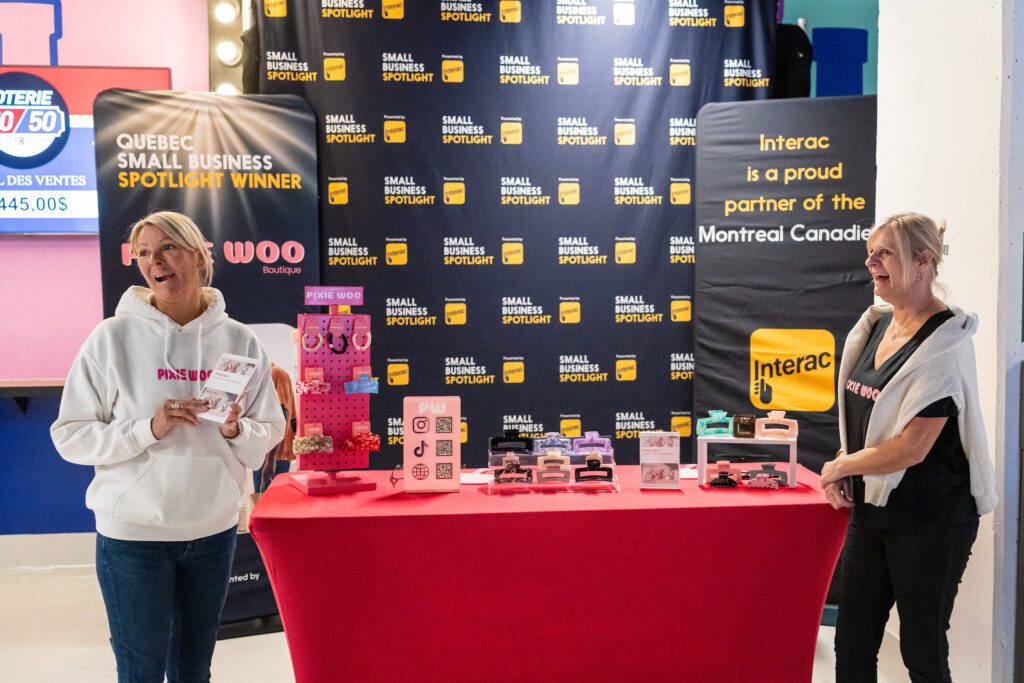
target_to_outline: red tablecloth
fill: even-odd
[[[796,490],[702,490],[691,480],[684,481],[682,491],[640,491],[638,467],[618,467],[623,492],[486,495],[482,487],[464,486],[460,494],[407,494],[389,485],[387,472],[360,472],[379,483],[375,492],[307,498],[279,475],[256,507],[249,526],[264,556],[281,613],[298,683],[382,681],[513,681],[610,681],[807,681],[811,678],[816,636],[827,588],[843,542],[848,514],[829,507],[813,473],[800,467]]]

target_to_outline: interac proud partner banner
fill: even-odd
[[[485,463],[487,438],[512,428],[526,434],[600,432],[614,437],[619,462],[636,462],[639,431],[671,428],[691,436],[693,379],[694,229],[692,196],[698,109],[707,102],[767,98],[771,86],[775,6],[769,0],[667,0],[659,3],[600,0],[486,0],[479,2],[378,0],[264,0],[259,9],[263,92],[301,94],[312,103],[319,126],[323,278],[326,285],[363,285],[374,326],[374,371],[382,383],[371,412],[374,430],[383,436],[383,451],[371,462],[385,468],[400,462],[404,395],[461,395],[465,460],[469,466]]]
[[[864,266],[866,240],[874,220],[876,101],[874,97],[841,97],[708,105],[697,118],[701,133],[697,162],[698,177],[696,299],[700,304],[696,318],[696,366],[695,417],[704,417],[711,408],[763,416],[767,410],[782,410],[799,422],[799,460],[816,469],[833,458],[838,445],[836,385],[840,355],[848,331],[873,300],[871,281]]]
[[[126,237],[132,224],[154,210],[174,210],[190,215],[207,237],[214,259],[214,286],[224,293],[229,314],[244,323],[295,323],[295,301],[302,301],[304,286],[320,284],[315,121],[308,104],[295,96],[258,96],[230,97],[204,93],[151,92],[108,89],[95,100],[96,152],[104,316],[111,316],[125,288],[142,282]]]

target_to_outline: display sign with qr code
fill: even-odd
[[[461,467],[461,441],[455,433],[455,425],[461,424],[461,401],[459,397],[411,397],[404,398],[404,482],[406,492],[458,492]]]

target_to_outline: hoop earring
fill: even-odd
[[[308,333],[304,331],[300,342],[303,349],[308,352],[313,352],[320,348],[324,342],[324,336],[318,331],[316,332],[317,337],[315,345],[309,346],[306,341]]]
[[[328,332],[327,339],[327,344],[330,351],[336,354],[342,355],[348,350],[349,342],[349,338],[344,333],[340,333],[340,336],[343,342],[341,350],[336,349],[333,341],[334,337],[332,332]]]
[[[372,338],[371,332],[367,331],[365,335],[365,344],[360,344],[356,339],[355,334],[353,334],[352,339],[352,345],[355,350],[359,351],[363,351],[370,347]]]

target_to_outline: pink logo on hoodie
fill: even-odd
[[[193,382],[197,381],[205,382],[208,377],[212,374],[212,370],[180,369],[171,369],[159,368],[157,371],[157,379],[167,381],[188,381]]]

